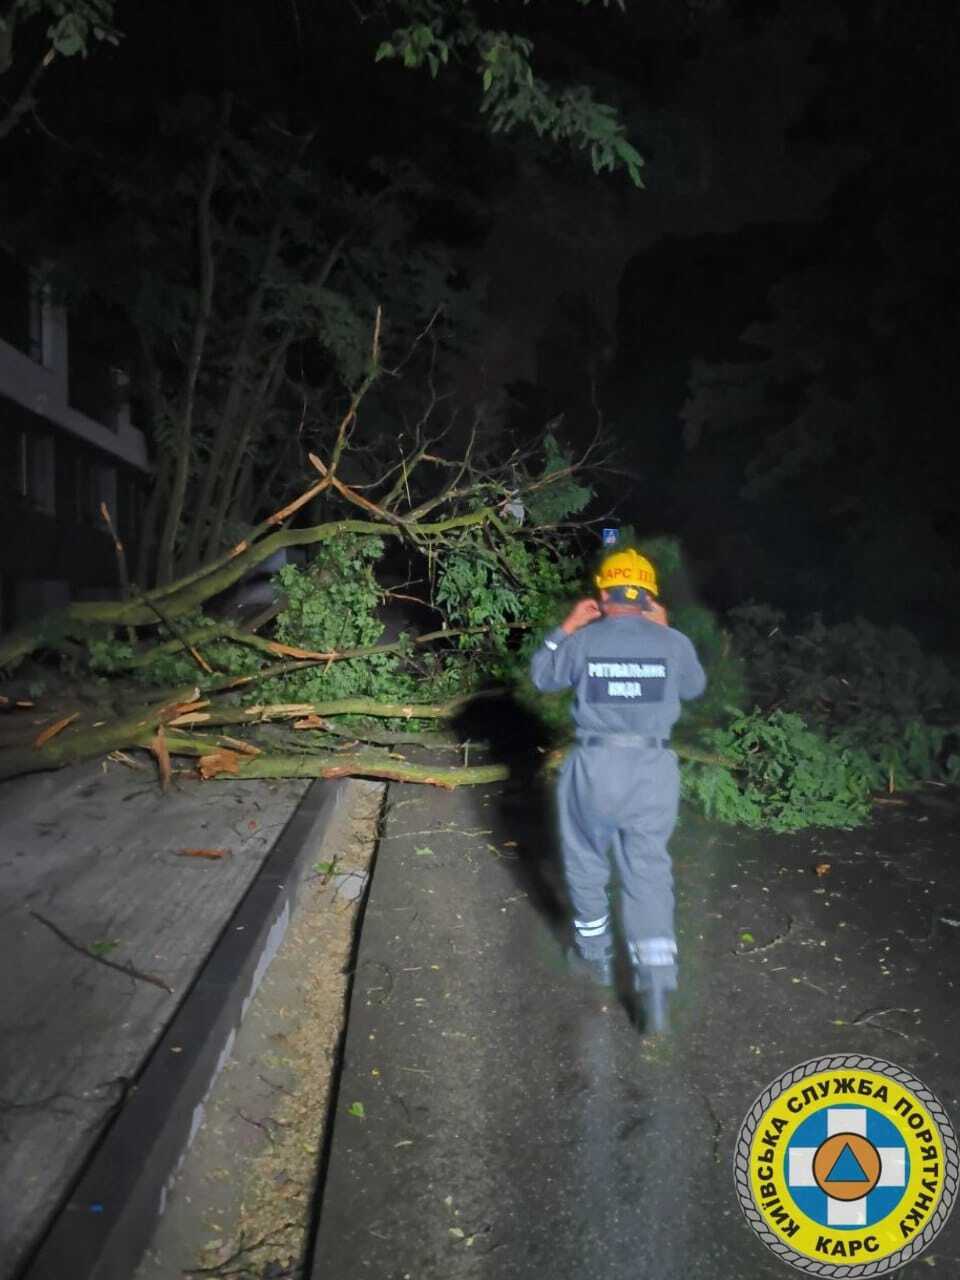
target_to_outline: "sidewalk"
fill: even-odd
[[[922,805],[881,809],[871,829],[788,837],[755,836],[686,819],[673,842],[679,889],[683,988],[671,1041],[655,1047],[638,1036],[621,1005],[566,977],[544,798],[528,787],[447,793],[393,786],[360,943],[344,1059],[312,1267],[312,1280],[458,1280],[468,1278],[663,1280],[776,1280],[789,1273],[742,1221],[730,1166],[736,1133],[755,1096],[781,1071],[823,1053],[860,1051],[884,1057],[920,1075],[956,1118],[960,1084],[960,866],[955,856],[960,811],[939,792]],[[960,1216],[954,1216],[929,1251],[898,1275],[960,1274]]]
[[[185,996],[306,792],[305,783],[185,784],[161,796],[154,771],[134,772],[112,764],[99,764],[7,782],[0,789],[0,969],[5,979],[0,1007],[0,1186],[0,1278],[15,1275],[46,1230],[112,1117],[130,1110],[135,1077],[183,1005]],[[156,1115],[139,1136],[141,1155],[126,1171],[116,1169],[116,1198],[123,1199],[144,1165],[153,1163],[159,1179],[170,1175],[151,1146],[157,1131],[174,1138],[182,1118],[168,1097],[170,1114]],[[81,1234],[107,1230],[122,1207],[102,1196],[66,1205],[66,1220],[82,1225]],[[173,1074],[189,1074],[207,1046],[200,1029],[173,1052]],[[226,851],[217,859],[183,856],[184,848]],[[225,995],[242,973],[219,977]],[[138,972],[120,972],[77,948]],[[72,1274],[86,1274],[72,1245]]]

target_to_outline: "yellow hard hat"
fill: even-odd
[[[642,588],[655,596],[659,594],[655,569],[649,560],[632,549],[612,553],[603,560],[594,580],[598,588],[607,590],[617,587],[626,587],[628,598],[630,597],[629,588]]]

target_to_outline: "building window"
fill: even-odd
[[[61,437],[57,441],[56,464],[56,508],[59,519],[65,523],[79,524],[105,530],[100,504],[106,505],[115,523],[118,518],[118,468],[98,454]]]
[[[0,250],[0,338],[25,354],[31,354],[31,284],[28,270],[17,262],[6,251]]]
[[[55,495],[55,442],[52,434],[28,432],[24,437],[26,496],[33,506],[49,515],[54,515],[56,510]]]
[[[100,505],[105,504],[115,521],[117,501],[116,468],[102,463],[86,452],[78,452],[74,458],[75,517],[79,523],[100,528],[105,528]]]
[[[87,343],[75,327],[71,325],[70,332],[68,369],[69,403],[74,408],[100,424],[114,428],[116,423],[116,399],[113,379],[110,367],[103,359],[95,343]]]
[[[123,362],[128,338],[122,318],[94,296],[88,295],[71,306],[69,315],[68,370],[68,398],[71,406],[102,425],[117,430],[129,397],[126,377],[116,362]]]
[[[55,467],[54,439],[50,433],[7,428],[0,434],[3,444],[0,454],[0,471],[3,477],[2,498],[4,502],[20,503],[53,516],[56,508]]]
[[[43,290],[36,276],[32,275],[30,283],[29,310],[29,347],[26,353],[35,363],[43,365],[44,361],[44,322],[45,306]]]

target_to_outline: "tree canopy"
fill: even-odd
[[[0,91],[5,90],[8,82],[4,77],[19,81],[14,90],[15,95],[0,108],[0,142],[8,135],[34,106],[41,78],[58,59],[84,57],[99,43],[117,44],[120,34],[114,25],[115,0],[12,0],[5,13],[0,13]],[[20,49],[24,42],[28,47],[21,56]],[[22,63],[29,64],[25,72]]]

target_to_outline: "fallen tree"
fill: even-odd
[[[331,433],[325,459],[310,453],[300,494],[206,564],[152,591],[131,586],[117,540],[119,599],[73,605],[0,639],[0,662],[7,666],[61,660],[88,695],[83,705],[51,706],[46,723],[26,725],[30,700],[13,686],[5,703],[0,779],[106,757],[130,764],[129,751],[151,755],[165,787],[179,774],[202,780],[364,776],[450,787],[497,781],[507,776],[502,754],[476,755],[476,704],[495,692],[541,722],[544,766],[555,764],[570,719],[564,697],[536,695],[525,676],[530,650],[585,588],[584,545],[576,518],[590,500],[589,474],[598,462],[598,441],[575,460],[563,449],[554,425],[523,450],[469,431],[455,450],[444,435],[426,438],[427,415],[406,441],[381,436],[357,445],[358,411],[367,377]],[[673,744],[683,762],[684,794],[711,817],[779,831],[811,825],[848,826],[867,820],[875,791],[958,776],[940,711],[956,702],[956,685],[943,674],[922,691],[905,675],[928,667],[906,641],[862,629],[816,627],[788,641],[782,626],[748,611],[732,635],[685,590],[681,548],[668,538],[640,545],[658,566],[674,625],[691,636],[709,671],[708,694],[688,709]],[[285,565],[274,577],[275,601],[249,622],[217,613],[216,598],[280,549],[297,547],[304,562]],[[385,601],[410,602],[430,624],[385,639],[380,609]],[[874,715],[860,727],[860,712],[882,655],[887,667],[902,649]],[[498,706],[499,732],[490,735],[509,740],[512,732]],[[816,680],[807,676],[814,658],[822,669]],[[419,753],[418,746],[463,757]]]
[[[552,426],[528,446],[496,456],[498,441],[481,440],[476,428],[452,451],[444,432],[427,437],[427,414],[404,449],[395,440],[358,450],[354,441],[361,400],[379,373],[376,335],[369,369],[332,434],[327,459],[308,455],[314,476],[297,497],[262,521],[247,536],[202,567],[149,591],[129,586],[123,550],[107,510],[102,513],[116,544],[121,597],[111,601],[77,602],[0,637],[0,665],[11,672],[26,660],[69,658],[77,682],[108,678],[110,692],[123,691],[119,711],[100,704],[59,718],[0,749],[0,779],[136,749],[153,751],[165,783],[172,774],[171,756],[192,757],[199,777],[320,777],[356,774],[453,786],[505,777],[503,765],[441,767],[403,758],[388,748],[398,745],[454,746],[456,735],[430,733],[430,724],[451,722],[464,708],[525,666],[526,630],[555,622],[582,569],[571,545],[577,527],[562,522],[584,508],[592,493],[579,477],[595,465],[596,441],[575,461],[563,449]],[[286,565],[277,578],[278,606],[251,625],[215,615],[208,605],[281,549],[307,551],[304,565]],[[391,593],[438,617],[442,626],[384,641],[378,610]],[[391,589],[377,576],[387,560],[402,563],[418,596]],[[347,483],[340,472],[351,453],[360,452],[369,481]],[[315,524],[296,522],[322,499],[334,517]],[[268,725],[285,724],[293,739],[279,742],[262,731]]]
[[[365,776],[450,787],[496,781],[508,775],[503,763],[452,766],[409,760],[390,748],[398,746],[457,747],[457,735],[430,733],[430,724],[450,723],[481,700],[511,692],[490,680],[505,677],[514,688],[538,633],[557,619],[575,588],[580,565],[564,548],[568,534],[511,518],[503,506],[569,483],[576,469],[553,456],[551,469],[493,502],[431,523],[400,516],[402,533],[432,565],[431,595],[452,621],[482,620],[372,644],[306,647],[316,637],[303,610],[286,610],[275,619],[279,638],[268,638],[218,619],[202,619],[184,630],[174,625],[186,593],[206,593],[233,561],[260,552],[277,520],[271,516],[234,555],[131,606],[125,601],[78,605],[7,640],[6,656],[57,647],[53,633],[90,646],[90,665],[104,661],[100,644],[114,647],[113,669],[149,681],[169,663],[194,664],[194,682],[167,687],[111,716],[98,707],[54,720],[35,735],[0,749],[0,780],[139,749],[153,753],[164,786],[169,784],[178,755],[192,759],[191,769],[201,779]],[[295,571],[311,605],[323,602],[321,624],[329,624],[330,598],[344,585],[341,565],[332,554],[307,571]],[[371,613],[381,591],[369,570],[350,622],[352,635],[370,635],[379,625]],[[336,521],[323,526],[331,545],[338,536],[374,540],[393,525],[386,505],[378,522]],[[420,510],[495,490],[494,473],[486,469],[467,486],[448,485],[441,497],[420,502]],[[264,690],[329,689],[331,696],[263,698]],[[317,528],[287,530],[288,545],[315,544]],[[352,501],[352,490],[334,485],[335,471],[315,461],[325,483]],[[686,759],[719,762],[718,756],[680,745]],[[425,682],[415,666],[421,652],[430,657],[433,671]],[[149,635],[133,648],[121,638],[129,627]],[[353,687],[347,693],[336,672],[350,667]],[[263,730],[283,725],[289,735],[280,742]],[[236,670],[239,653],[257,663],[253,670]],[[303,627],[302,644],[290,643],[290,628]],[[446,695],[424,702],[421,694],[441,691]],[[351,553],[345,562],[355,572],[358,558]],[[456,473],[462,477],[468,464],[462,459]]]
[[[347,450],[356,405],[340,423],[329,459],[310,461],[316,476],[297,498],[208,565],[158,590],[73,608],[5,639],[5,662],[31,654],[68,661],[78,682],[103,681],[104,700],[51,710],[47,723],[25,729],[31,701],[11,689],[3,725],[24,727],[0,748],[0,779],[106,757],[130,764],[131,750],[152,756],[164,787],[179,775],[200,780],[364,776],[446,787],[496,782],[508,774],[502,758],[473,755],[458,720],[491,694],[512,698],[545,723],[544,744],[561,740],[570,723],[564,698],[536,696],[524,679],[529,650],[583,589],[584,559],[571,520],[590,497],[581,477],[591,459],[569,460],[550,431],[526,452],[483,463],[472,434],[458,458],[421,439],[362,487],[339,480],[338,467]],[[778,831],[813,825],[850,826],[867,821],[877,792],[958,776],[943,712],[957,702],[955,681],[923,662],[910,637],[876,633],[865,624],[827,629],[818,623],[794,638],[761,611],[745,611],[731,636],[682,589],[682,556],[676,543],[665,539],[642,546],[662,572],[673,623],[692,637],[710,673],[707,696],[688,710],[674,745],[683,763],[684,794],[710,817]],[[312,560],[279,571],[276,604],[247,624],[196,608],[271,554],[278,541],[314,550]],[[387,597],[415,602],[443,625],[383,640],[378,608]],[[295,518],[319,492],[334,505],[333,519],[298,527]],[[864,720],[862,708],[876,681],[880,655],[891,671],[874,713]],[[399,547],[409,580],[398,584],[386,547]],[[919,668],[931,673],[923,689],[905,678]],[[418,745],[456,755],[410,754]],[[561,754],[545,748],[543,764],[549,768]]]
[[[438,452],[445,434],[421,439],[421,422],[413,447],[391,463],[384,459],[381,475],[362,488],[382,491],[377,499],[342,481],[338,471],[349,448],[361,401],[380,373],[378,312],[369,372],[355,391],[337,429],[327,464],[310,452],[309,463],[321,476],[294,499],[262,521],[247,537],[195,571],[150,590],[129,589],[122,545],[117,543],[123,599],[75,602],[0,636],[0,669],[12,669],[35,652],[59,647],[65,639],[82,639],[93,629],[131,628],[155,630],[159,626],[174,633],[164,647],[169,651],[206,639],[226,638],[273,655],[284,652],[280,646],[222,622],[195,628],[188,643],[172,623],[197,611],[277,553],[292,548],[320,547],[349,537],[400,540],[431,560],[444,552],[470,552],[470,534],[480,537],[475,550],[491,564],[499,563],[516,587],[523,586],[510,566],[507,545],[514,536],[544,546],[542,525],[522,526],[532,500],[550,489],[546,509],[562,517],[585,507],[593,492],[574,478],[595,465],[596,438],[576,462],[563,452],[550,425],[539,439],[494,464],[479,456],[476,428],[458,458]],[[293,526],[297,513],[325,496],[338,502],[347,514],[314,526]],[[130,665],[148,665],[152,656],[148,650],[137,654]],[[427,484],[421,484],[423,467],[435,468]],[[113,535],[110,513],[103,507],[104,520]],[[348,514],[359,508],[365,519]],[[441,483],[437,472],[452,475]],[[539,460],[540,474],[529,471]],[[565,541],[556,529],[558,543]]]
[[[582,564],[540,525],[507,525],[500,504],[492,542],[484,525],[466,525],[416,553],[431,558],[427,595],[449,625],[385,642],[377,640],[377,535],[329,541],[323,560],[282,579],[287,601],[252,647],[237,624],[192,619],[187,627],[155,620],[135,629],[149,634],[131,648],[118,624],[109,629],[115,668],[126,672],[126,703],[113,713],[97,705],[61,714],[0,746],[0,779],[108,756],[127,764],[129,750],[150,753],[165,788],[177,775],[200,780],[364,776],[450,788],[502,780],[508,773],[502,758],[470,763],[470,737],[457,732],[459,717],[489,696],[517,698],[560,732],[569,723],[563,698],[534,698],[522,679],[529,649],[576,593]],[[926,686],[908,692],[900,671],[920,666],[915,642],[859,624],[826,629],[819,623],[791,638],[757,609],[742,614],[731,637],[709,612],[679,598],[679,547],[666,540],[646,547],[667,580],[675,625],[692,636],[711,674],[707,696],[691,707],[674,746],[682,760],[685,795],[710,817],[781,832],[813,825],[852,827],[867,820],[878,791],[957,778],[956,757],[948,753],[955,717],[939,725],[929,718],[956,701],[956,685],[947,671],[929,667]],[[878,712],[860,722],[865,691],[876,678],[878,651],[886,657],[891,695],[879,695]],[[29,697],[0,700],[7,727],[36,712]],[[417,746],[462,751],[462,762],[407,754],[396,749]],[[71,644],[86,642],[92,671],[106,660],[94,639],[77,627]],[[547,769],[561,758],[563,748],[543,754]],[[784,653],[766,654],[770,636],[777,636]],[[174,664],[180,683],[161,682]],[[345,639],[367,643],[334,643],[337,626]],[[893,694],[903,703],[891,715]]]
[[[34,772],[51,770],[140,747],[157,757],[164,786],[172,773],[170,756],[196,757],[196,775],[205,780],[222,776],[252,778],[364,776],[453,787],[502,780],[508,776],[507,766],[500,764],[447,768],[410,762],[393,751],[372,752],[369,744],[463,747],[453,735],[444,738],[427,732],[378,731],[365,728],[340,729],[334,718],[377,717],[395,721],[450,720],[482,697],[503,694],[500,689],[454,698],[445,703],[380,703],[360,698],[334,700],[330,702],[214,707],[198,688],[181,690],[176,698],[149,705],[105,723],[84,724],[76,714],[54,722],[29,743],[0,750],[0,780]],[[261,726],[287,722],[304,741],[297,751],[277,750],[275,743],[262,744],[254,737],[241,738],[191,730]],[[724,764],[723,757],[686,744],[675,744],[680,757],[701,763]],[[350,738],[350,748],[363,744],[364,750],[354,753],[325,745],[328,736]]]

